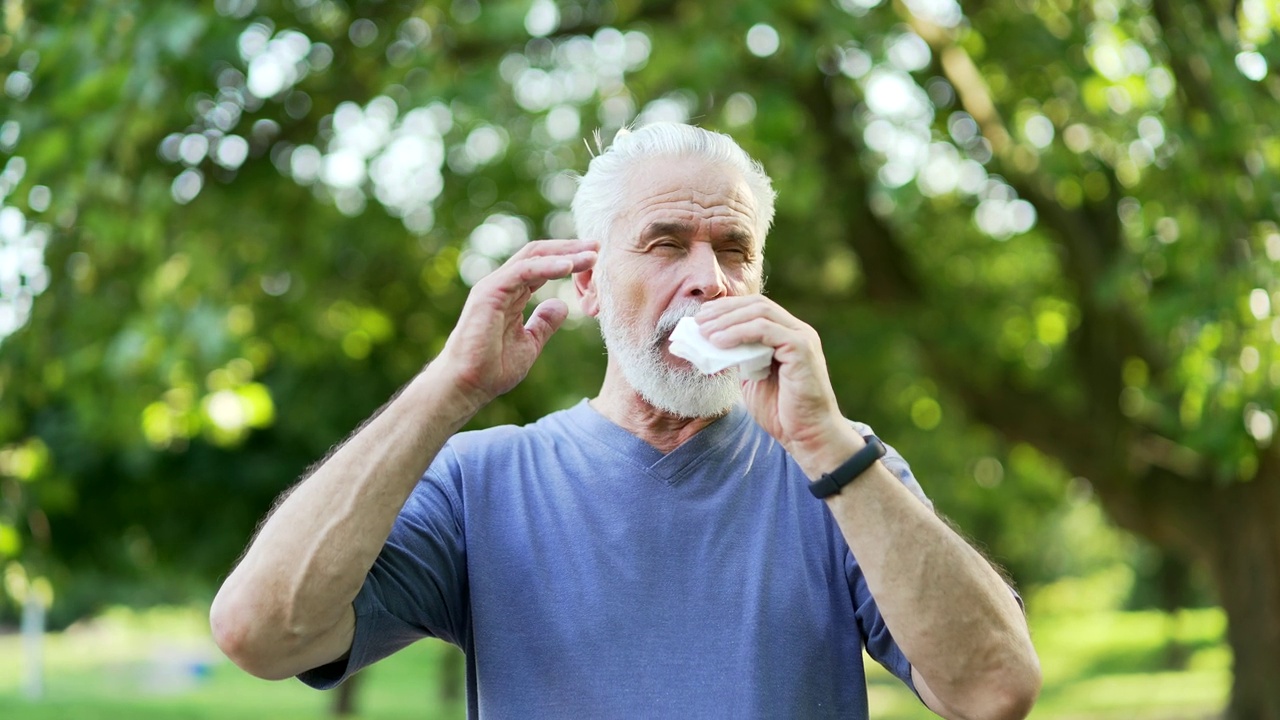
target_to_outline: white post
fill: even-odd
[[[43,659],[42,655],[45,626],[45,610],[43,602],[34,588],[28,588],[23,606],[21,625],[24,653],[23,693],[28,699],[37,700],[43,696]]]

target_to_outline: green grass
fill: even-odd
[[[1205,720],[1219,716],[1229,693],[1231,654],[1222,641],[1226,617],[1216,608],[1181,611],[1173,617],[1156,611],[1067,614],[1032,618],[1033,636],[1040,658],[1045,683],[1032,718],[1046,720]],[[934,717],[905,687],[876,664],[868,661],[869,687],[873,717],[888,720],[914,720]]]
[[[134,613],[121,610],[45,638],[45,698],[29,701],[21,693],[22,645],[17,635],[0,635],[0,719],[17,720],[316,720],[327,717],[333,694],[310,690],[297,681],[267,682],[249,677],[221,657],[209,639],[202,611],[175,609]],[[1045,689],[1032,718],[1063,720],[1201,720],[1216,717],[1226,701],[1230,680],[1230,653],[1221,642],[1225,619],[1218,609],[1183,611],[1173,618],[1154,612],[1102,612],[1043,616],[1032,621],[1045,678]],[[457,651],[437,641],[422,642],[364,672],[359,693],[360,718],[367,720],[431,720],[463,717],[460,687],[451,700],[439,681],[446,663],[457,657]],[[873,718],[896,720],[934,718],[898,681],[869,661],[869,692]],[[1177,641],[1171,658],[1168,640]],[[1172,658],[1182,669],[1168,669]]]
[[[37,702],[26,699],[21,692],[22,648],[19,636],[0,636],[0,717],[9,720],[225,720],[237,719],[306,720],[328,717],[334,693],[313,691],[295,680],[269,682],[250,677],[222,657],[210,640],[202,611],[183,609],[131,613],[119,610],[93,622],[45,637],[45,697]],[[439,681],[441,664],[458,651],[438,642],[421,642],[363,674],[358,697],[359,717],[369,720],[429,720],[463,717],[462,688],[456,688],[457,700],[444,700]]]

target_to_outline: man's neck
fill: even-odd
[[[721,417],[695,418],[680,417],[656,408],[645,401],[612,366],[607,372],[599,394],[589,401],[592,408],[608,419],[664,454],[669,453]]]

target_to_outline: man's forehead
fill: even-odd
[[[726,165],[696,158],[675,158],[653,157],[637,163],[629,174],[629,194],[638,197],[681,191],[698,198],[709,199],[721,196],[736,197],[744,201],[751,200],[751,191],[741,173]]]
[[[727,206],[693,207],[677,202],[661,202],[641,205],[631,208],[632,212],[623,212],[620,217],[624,222],[616,228],[622,236],[627,237],[632,241],[642,242],[666,235],[677,237],[696,237],[705,233],[717,237],[743,242],[757,243],[754,221],[748,211]]]
[[[620,211],[621,218],[647,225],[660,217],[669,218],[671,222],[708,222],[718,225],[738,225],[753,226],[755,211],[754,197],[744,178],[735,171],[703,161],[675,160],[655,158],[639,164],[630,178]]]

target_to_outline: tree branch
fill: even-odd
[[[842,237],[858,256],[864,267],[865,294],[873,302],[897,305],[918,303],[924,299],[924,291],[912,262],[897,240],[894,229],[870,209],[868,201],[870,185],[860,162],[861,147],[851,131],[841,126],[838,117],[851,117],[851,108],[838,108],[824,77],[814,72],[795,92],[816,127],[815,136],[819,141],[827,180],[824,184],[825,206],[840,209],[847,216],[843,226],[850,230]]]

